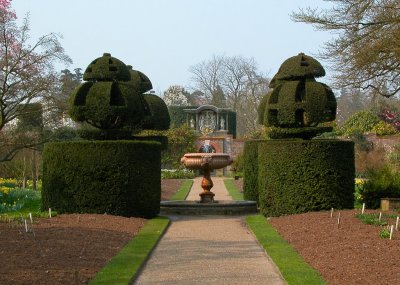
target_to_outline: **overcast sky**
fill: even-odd
[[[326,7],[327,3],[321,0],[180,0],[13,0],[12,5],[20,22],[26,13],[29,13],[32,40],[36,40],[39,36],[52,32],[62,34],[61,42],[67,54],[73,59],[73,65],[66,67],[72,70],[79,67],[84,70],[91,61],[106,52],[141,71],[149,77],[157,94],[160,94],[171,85],[191,86],[189,67],[198,63],[211,59],[213,55],[240,56],[256,59],[260,71],[272,77],[285,59],[301,52],[314,56],[322,49],[324,43],[333,36],[328,33],[314,30],[312,26],[291,21],[289,15],[301,7]],[[329,81],[329,69],[328,76],[321,81]]]

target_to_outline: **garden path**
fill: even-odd
[[[286,284],[279,271],[266,253],[261,247],[244,223],[243,217],[231,216],[170,216],[171,224],[167,231],[151,255],[150,258],[133,284],[220,284],[266,284],[277,285]],[[223,178],[213,177],[214,186],[212,190],[216,195],[215,200],[232,200],[227,191],[223,182]],[[201,178],[196,178],[187,199],[199,200]]]

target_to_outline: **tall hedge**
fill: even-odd
[[[228,111],[227,116],[228,114],[228,134],[234,135],[233,136],[234,140],[236,138],[237,124],[237,116],[236,112],[232,111]]]
[[[258,145],[260,141],[253,140],[251,141],[246,141],[244,145],[243,155],[244,157],[244,172],[243,191],[244,199],[247,200],[257,201],[257,203],[259,199],[258,188]]]
[[[130,216],[151,217],[156,216],[159,212],[159,208],[161,192],[160,153],[160,144],[155,142],[141,141],[75,141],[73,142],[56,142],[46,144],[43,153],[43,177],[42,206],[44,210],[50,208],[60,213],[105,213],[130,217]]]
[[[200,106],[168,106],[168,109],[170,117],[170,127],[173,128],[178,128],[184,125],[187,125],[187,113],[183,110],[186,109],[196,109]]]
[[[258,155],[258,182],[260,210],[266,216],[275,216],[330,209],[353,208],[354,200],[354,143],[349,141],[329,140],[271,140],[259,142]]]

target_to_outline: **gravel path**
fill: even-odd
[[[134,284],[267,284],[286,284],[273,263],[244,224],[243,217],[219,216],[171,216],[172,223]],[[216,195],[215,200],[231,200],[224,185],[222,178],[213,178],[214,186],[212,190]],[[197,178],[187,199],[199,200],[198,195],[201,191],[200,186],[201,179]]]

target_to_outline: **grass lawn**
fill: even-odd
[[[183,180],[181,185],[177,192],[169,199],[171,200],[185,200],[192,186],[193,182],[193,180],[191,179],[186,179],[184,180]]]
[[[233,179],[224,179],[224,183],[226,188],[227,188],[229,194],[232,198],[233,200],[238,201],[244,200],[243,195],[236,187]]]

